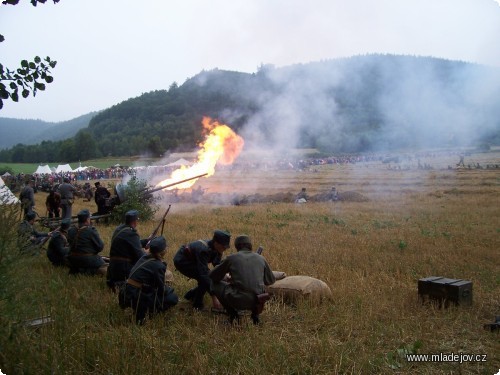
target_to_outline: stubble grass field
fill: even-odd
[[[379,162],[350,165],[327,165],[304,171],[225,170],[200,183],[211,192],[231,192],[271,194],[289,191],[296,193],[304,186],[312,194],[327,191],[334,184],[340,193],[356,192],[367,198],[366,202],[346,201],[302,204],[278,203],[245,205],[173,204],[164,230],[170,244],[166,260],[171,271],[173,255],[182,243],[209,238],[215,228],[228,230],[234,235],[248,233],[256,245],[264,246],[264,255],[273,269],[292,275],[307,275],[321,279],[331,287],[333,298],[318,305],[304,300],[292,306],[276,299],[267,303],[261,326],[255,327],[246,320],[238,327],[225,326],[226,316],[191,311],[181,296],[195,284],[174,270],[173,286],[181,299],[178,306],[138,327],[132,324],[131,314],[118,308],[117,297],[108,291],[103,278],[69,276],[66,269],[54,269],[43,254],[37,257],[18,257],[11,243],[4,243],[2,254],[0,317],[0,369],[7,374],[70,373],[119,374],[496,374],[500,368],[500,334],[483,330],[483,324],[492,322],[500,310],[500,169],[445,169],[458,158],[439,157],[427,160],[435,170],[417,170],[415,160],[408,170],[391,169]],[[429,276],[440,276],[473,281],[473,305],[442,307],[420,303],[417,293],[417,280]],[[437,354],[486,354],[486,362],[407,362],[404,353]],[[2,236],[13,235],[16,224],[3,207]],[[49,314],[53,322],[38,328],[26,327],[24,321]],[[104,254],[108,253],[113,227],[99,224],[98,229],[106,245]],[[155,222],[141,222],[138,229],[144,238],[152,231]],[[479,160],[500,163],[499,154],[476,156]],[[77,200],[73,212],[85,207],[95,209],[93,204]],[[45,193],[37,193],[37,206],[42,213]],[[161,202],[165,207],[169,199],[166,194]]]

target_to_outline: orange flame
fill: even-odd
[[[202,123],[205,135],[205,140],[199,144],[200,149],[198,155],[196,163],[188,168],[184,166],[172,172],[171,176],[157,184],[157,187],[163,186],[206,173],[208,177],[215,173],[215,166],[218,162],[223,165],[231,165],[240,153],[244,144],[243,138],[236,134],[229,126],[222,124],[207,117],[203,117]],[[165,190],[178,189],[185,189],[191,187],[199,179],[194,179],[184,183],[167,188]]]

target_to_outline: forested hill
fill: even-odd
[[[27,145],[37,144],[43,141],[57,141],[72,137],[81,129],[87,127],[91,119],[97,112],[93,112],[74,119],[62,122],[47,122],[39,120],[4,118],[0,117],[0,149],[11,147],[19,143]]]
[[[216,70],[204,71],[189,79],[179,87],[174,82],[169,89],[151,92],[123,102],[101,112],[93,117],[87,129],[81,131],[73,138],[49,146],[58,150],[58,154],[45,152],[46,145],[21,151],[22,146],[0,153],[0,160],[50,162],[52,158],[69,161],[109,155],[116,156],[146,154],[160,155],[166,151],[192,149],[201,136],[201,116],[209,116],[228,124],[244,136],[247,146],[256,143],[279,149],[294,147],[316,147],[326,152],[358,152],[429,147],[473,146],[484,142],[500,144],[500,70],[475,64],[424,57],[384,55],[368,55],[276,68],[264,64],[253,74]],[[37,160],[26,160],[30,156]]]

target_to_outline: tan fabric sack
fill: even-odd
[[[297,276],[289,276],[277,281],[272,285],[268,286],[267,290],[270,294],[283,297],[286,302],[293,302],[301,298],[305,298],[312,301],[321,302],[321,300],[331,298],[332,293],[328,285],[324,282],[318,279],[312,277],[299,275]]]

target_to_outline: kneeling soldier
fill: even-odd
[[[167,245],[166,239],[162,236],[153,239],[150,244],[149,250],[150,254],[144,255],[133,267],[127,280],[126,287],[120,290],[119,299],[120,306],[123,308],[130,307],[135,311],[136,323],[143,324],[147,312],[151,315],[156,313],[165,311],[178,303],[178,298],[173,289],[165,285],[165,276],[167,265],[162,260],[166,253]]]
[[[71,225],[71,219],[63,219],[59,228],[53,232],[48,244],[47,253],[48,258],[54,266],[62,266],[67,265],[67,257],[69,253],[69,244],[67,239],[68,231]]]
[[[136,229],[139,218],[139,212],[136,210],[130,210],[125,215],[125,223],[118,226],[113,233],[111,241],[109,266],[107,272],[107,283],[110,288],[115,289],[115,284],[124,283],[129,275],[132,268],[140,258],[146,254],[143,248],[147,245],[148,239],[141,240]]]
[[[97,274],[106,276],[107,264],[99,254],[104,248],[104,244],[99,235],[96,228],[91,225],[91,216],[89,210],[85,209],[78,212],[78,227],[72,226],[68,231],[68,239],[70,246],[70,253],[67,257],[71,274],[81,273],[93,275]]]

